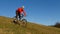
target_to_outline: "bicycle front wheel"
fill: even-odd
[[[25,28],[27,25],[27,20],[26,19],[22,19],[22,23]]]

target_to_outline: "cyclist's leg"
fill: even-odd
[[[15,21],[13,22],[18,23],[18,12],[16,10],[16,14],[15,18],[17,18],[13,20]]]
[[[22,14],[20,14],[21,18],[22,21],[24,15]]]
[[[21,18],[23,18],[25,16],[22,14]]]
[[[21,15],[22,14],[18,13],[19,17],[19,20],[21,20]]]
[[[18,12],[16,10],[16,18],[18,21]]]
[[[17,13],[17,24],[20,25],[19,20],[20,16],[19,15],[21,14]]]

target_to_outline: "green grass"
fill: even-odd
[[[51,27],[42,25],[32,23],[28,22],[27,24],[27,27],[23,27],[13,23],[12,21],[13,19],[1,16],[0,17],[0,34],[60,34],[60,28]]]

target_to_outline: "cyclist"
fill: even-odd
[[[16,18],[18,19],[19,18],[20,19],[24,16],[26,16],[26,12],[24,10],[24,6],[21,7],[16,10]]]

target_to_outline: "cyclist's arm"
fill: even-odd
[[[24,16],[26,16],[26,13],[23,9]]]

